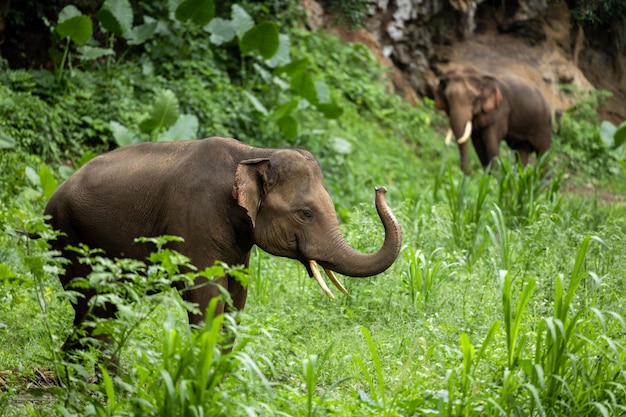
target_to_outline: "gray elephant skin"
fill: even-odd
[[[376,253],[366,254],[353,250],[341,234],[333,203],[324,186],[321,168],[311,153],[306,150],[257,148],[230,138],[213,138],[165,143],[143,143],[120,148],[95,158],[79,169],[56,190],[45,209],[52,227],[63,233],[51,244],[70,261],[60,279],[66,289],[74,277],[86,277],[90,270],[78,262],[76,253],[66,249],[67,245],[85,244],[92,248],[101,248],[110,257],[124,257],[145,260],[155,246],[147,243],[132,243],[136,237],[172,235],[183,237],[185,242],[172,242],[170,247],[189,257],[196,267],[203,269],[219,260],[231,265],[248,265],[251,249],[255,244],[271,254],[299,260],[328,295],[332,294],[321,278],[317,264],[323,267],[331,280],[342,292],[346,292],[331,271],[354,277],[374,276],[389,268],[399,253],[402,239],[400,225],[385,201],[385,188],[376,188],[375,204],[385,232],[384,242]],[[207,285],[203,277],[194,284],[202,286],[183,292],[185,300],[198,304],[202,313],[218,291],[214,285]],[[214,280],[231,294],[234,309],[244,308],[248,291],[234,278],[226,276]],[[76,326],[83,321],[88,311],[87,300],[93,293],[85,290],[85,298],[78,298],[73,304]],[[92,311],[94,315],[108,317],[115,313],[111,308]],[[204,320],[204,314],[189,314],[190,324],[196,324]],[[219,302],[217,314],[231,308]],[[69,348],[76,343],[68,340],[64,348]]]
[[[552,117],[549,105],[537,87],[527,80],[502,70],[497,72],[486,72],[473,67],[463,67],[447,70],[440,78],[434,95],[436,108],[445,111],[448,116],[451,129],[446,140],[447,144],[452,134],[456,137],[460,152],[461,168],[467,175],[471,172],[468,160],[467,140],[471,137],[472,143],[483,167],[489,166],[491,161],[499,155],[500,142],[504,140],[511,148],[519,153],[519,160],[526,166],[530,154],[534,152],[539,155],[547,151],[551,146]]]

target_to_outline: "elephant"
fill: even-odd
[[[318,271],[318,263],[341,292],[348,294],[331,271],[354,277],[367,277],[381,273],[390,267],[398,256],[403,241],[400,224],[385,201],[385,187],[376,187],[375,205],[384,228],[384,242],[376,252],[367,254],[354,250],[342,235],[331,198],[324,186],[321,167],[310,152],[298,149],[254,147],[232,138],[212,137],[204,139],[169,142],[148,142],[122,147],[96,157],[84,165],[63,182],[51,197],[45,209],[45,215],[53,229],[62,233],[50,244],[70,261],[59,277],[64,288],[68,290],[72,279],[89,275],[89,267],[78,262],[76,253],[67,247],[82,244],[103,250],[108,257],[123,257],[145,260],[153,247],[146,243],[133,243],[135,238],[168,235],[181,236],[185,241],[168,243],[170,247],[190,258],[191,263],[201,270],[212,265],[218,260],[230,265],[248,266],[252,247],[256,245],[270,254],[300,261],[329,297],[335,298]],[[206,285],[206,278],[198,278],[191,289],[183,292],[183,298],[199,306],[201,314],[188,313],[190,326],[203,322],[209,301],[220,293],[216,285]],[[214,279],[215,283],[230,293],[232,306],[220,301],[215,314],[243,309],[248,289],[233,277],[225,276]],[[85,297],[71,301],[75,312],[74,322],[77,326],[86,319],[89,298],[94,293],[84,290]],[[110,307],[91,312],[99,317],[111,317],[116,313]],[[79,342],[67,340],[63,350],[73,350]]]
[[[467,174],[471,173],[468,161],[467,141],[470,137],[483,168],[489,166],[492,160],[499,155],[500,141],[505,140],[509,147],[518,152],[519,159],[525,167],[531,153],[542,154],[551,147],[552,117],[550,106],[538,88],[528,81],[518,76],[504,71],[487,72],[468,65],[446,71],[440,78],[434,94],[435,107],[446,112],[451,127],[446,137],[446,145],[450,142],[454,134],[460,153],[461,170]]]

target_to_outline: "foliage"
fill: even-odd
[[[332,14],[336,23],[347,26],[350,29],[354,29],[362,26],[364,17],[367,10],[368,3],[367,0],[346,0],[334,1],[326,0],[321,2],[327,11]]]
[[[555,140],[555,145],[562,150],[562,154],[567,158],[569,163],[574,170],[579,171],[600,173],[604,172],[614,174],[620,171],[618,160],[619,154],[606,144],[601,137],[599,123],[597,117],[597,110],[611,93],[600,90],[578,91],[567,87],[565,91],[576,99],[576,104],[565,111],[561,119],[560,131]]]
[[[575,1],[572,10],[572,20],[578,24],[587,27],[596,29],[605,26],[610,26],[611,23],[617,21],[626,14],[626,6],[621,0],[589,0],[585,1]]]

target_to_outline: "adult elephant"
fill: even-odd
[[[466,141],[471,137],[474,147],[483,167],[487,167],[499,153],[500,141],[505,140],[510,147],[519,152],[519,158],[525,166],[530,153],[534,152],[538,155],[548,150],[551,144],[552,120],[550,107],[540,91],[527,80],[506,72],[488,73],[472,67],[462,67],[449,70],[440,78],[434,95],[436,108],[445,111],[448,115],[451,128],[446,138],[446,145],[450,142],[453,134],[456,138],[460,153],[461,167],[466,174],[470,174]]]
[[[334,297],[321,277],[317,264],[323,267],[331,280],[342,292],[347,293],[331,271],[355,277],[372,276],[385,271],[396,259],[401,247],[401,227],[384,199],[385,188],[376,188],[375,204],[385,230],[384,243],[376,253],[364,254],[353,250],[341,235],[332,200],[324,187],[320,166],[310,152],[294,149],[274,149],[253,147],[230,138],[213,137],[208,139],[163,143],[144,143],[120,148],[91,160],[65,181],[52,196],[45,210],[52,227],[63,233],[51,244],[71,261],[59,278],[66,289],[74,277],[87,277],[90,269],[77,261],[77,255],[66,247],[82,244],[103,249],[107,256],[145,259],[154,248],[147,244],[133,243],[135,238],[164,235],[181,236],[184,240],[170,246],[185,255],[200,269],[213,265],[217,259],[232,265],[248,265],[251,248],[255,244],[269,253],[298,260],[317,281],[327,295]],[[182,293],[186,300],[198,304],[201,314],[189,314],[190,324],[202,322],[208,302],[219,293],[215,285],[206,285],[206,279],[199,278],[193,288]],[[247,291],[235,278],[224,276],[215,281],[229,292],[235,309],[244,308]],[[88,299],[93,293],[85,290],[85,297],[74,300],[75,324],[80,325],[88,312]],[[94,315],[111,316],[115,312],[110,308],[96,311]],[[65,349],[75,347],[76,341],[67,340]],[[230,309],[220,302],[217,313]]]

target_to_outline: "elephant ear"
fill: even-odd
[[[446,79],[438,79],[434,95],[435,108],[439,110],[446,111],[446,113],[448,109],[447,104],[444,98],[445,97]]]
[[[501,90],[497,84],[496,78],[491,76],[484,76],[483,79],[484,84],[481,93],[482,111],[485,113],[491,112],[501,104],[502,98]]]
[[[257,158],[241,161],[238,165],[235,176],[235,183],[233,187],[233,196],[241,207],[245,208],[254,228],[256,217],[263,197],[266,192],[264,179],[267,168],[269,164],[269,159],[265,158]]]

